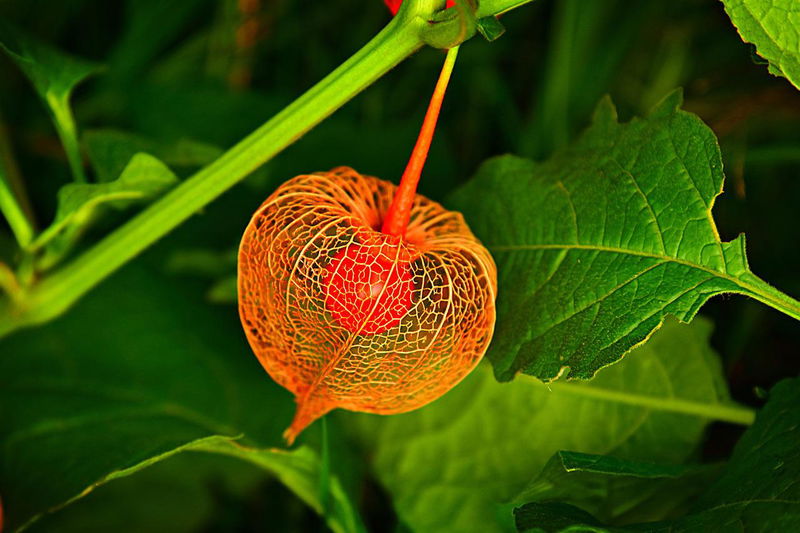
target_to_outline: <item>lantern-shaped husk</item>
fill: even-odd
[[[467,375],[479,362],[491,338],[495,320],[496,267],[489,253],[472,234],[460,213],[448,211],[437,203],[417,194],[404,238],[382,234],[379,229],[397,188],[392,184],[342,166],[329,172],[298,176],[279,187],[257,210],[244,233],[239,254],[239,311],[249,343],[262,364],[275,381],[296,395],[297,413],[285,436],[290,441],[311,422],[334,408],[381,414],[401,413],[421,407],[444,394]],[[374,285],[381,298],[365,301],[350,288],[369,287],[370,276],[386,283]],[[375,302],[365,309],[364,301]]]

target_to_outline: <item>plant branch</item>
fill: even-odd
[[[0,261],[0,293],[5,292],[12,301],[18,301],[20,297],[21,288],[13,271],[4,263]]]
[[[11,182],[1,161],[0,162],[0,212],[2,212],[9,224],[20,247],[25,247],[30,244],[33,238],[33,228],[25,213],[12,188]]]
[[[74,180],[79,183],[86,183],[87,179],[84,169],[79,145],[77,141],[77,128],[73,114],[69,104],[68,96],[64,98],[60,98],[54,95],[48,94],[46,98],[47,103],[53,114],[53,122],[65,152]]]
[[[14,161],[4,123],[0,116],[0,210],[7,220],[20,247],[25,247],[32,241],[34,234],[34,224],[31,210],[19,172]]]

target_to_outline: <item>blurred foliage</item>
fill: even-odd
[[[800,516],[800,482],[800,453],[796,444],[800,436],[800,412],[797,407],[800,396],[800,379],[788,379],[778,383],[770,392],[769,400],[752,427],[747,430],[734,450],[730,462],[722,476],[695,501],[688,515],[674,520],[633,524],[622,527],[605,527],[583,509],[563,503],[530,503],[514,510],[517,531],[532,533],[546,532],[591,531],[597,533],[622,533],[630,531],[645,531],[663,533],[678,531],[790,531],[796,529]]]
[[[680,410],[678,403],[717,406],[729,402],[716,355],[706,345],[711,326],[702,320],[689,326],[669,322],[646,344],[618,363],[599,372],[595,380],[546,385],[531,378],[519,378],[509,383],[497,383],[487,363],[479,367],[449,394],[418,411],[389,417],[343,413],[339,415],[371,458],[375,472],[392,496],[397,513],[413,531],[450,531],[485,533],[507,531],[513,522],[509,506],[559,449],[594,454],[607,454],[633,460],[652,460],[672,465],[693,460],[708,421]],[[631,514],[663,517],[670,505],[641,508],[636,501],[627,501]],[[656,400],[657,405],[644,405],[644,399]],[[608,506],[622,505],[609,499],[604,502]]]
[[[716,201],[715,216],[724,242],[745,231],[752,269],[790,294],[800,294],[800,249],[796,243],[796,204],[800,197],[800,94],[785,79],[773,77],[736,33],[720,2],[709,0],[630,2],[623,0],[541,0],[501,17],[507,32],[491,44],[478,37],[463,45],[420,190],[438,201],[470,177],[485,158],[508,152],[540,160],[570,142],[589,122],[592,109],[604,94],[611,94],[623,120],[644,113],[676,86],[685,87],[685,108],[699,115],[719,137],[728,179],[725,193]],[[247,0],[128,0],[124,2],[29,0],[0,1],[0,18],[64,52],[103,66],[101,71],[74,89],[72,105],[89,176],[105,183],[121,172],[120,160],[142,150],[163,160],[182,178],[251,131],[344,60],[388,22],[388,14],[380,1],[325,3]],[[30,371],[97,373],[126,361],[133,373],[114,376],[120,386],[154,382],[161,392],[190,400],[203,413],[230,420],[225,394],[243,395],[233,424],[261,446],[274,446],[289,417],[290,399],[269,380],[246,348],[233,307],[210,303],[205,294],[224,301],[234,269],[229,257],[253,211],[277,184],[297,174],[346,164],[366,173],[397,181],[403,170],[441,61],[440,51],[426,49],[408,60],[177,231],[47,329],[20,333],[0,343],[0,356]],[[40,531],[158,530],[181,531],[307,531],[322,528],[322,521],[274,479],[224,457],[191,455],[179,456],[104,486],[65,511],[48,516],[37,526]],[[39,229],[56,219],[58,190],[72,179],[67,158],[45,105],[12,61],[0,53],[0,144],[8,138],[10,150],[0,149],[2,164],[19,170]],[[762,305],[737,297],[734,305],[712,300],[703,310],[716,324],[712,343],[723,358],[722,369],[735,400],[758,405],[754,387],[771,388],[780,378],[800,373],[796,323]],[[332,422],[333,469],[371,531],[393,531],[421,510],[390,499],[398,490],[385,447],[370,467]],[[478,373],[457,395],[416,414],[386,423],[435,436],[438,428],[424,426],[425,419],[455,402],[457,412],[472,401],[469,387],[484,376]],[[737,427],[714,426],[698,455],[726,458],[741,432]],[[201,352],[239,369],[226,394],[215,373],[198,367]],[[55,473],[81,465],[58,464],[56,455],[30,493],[43,498]],[[81,241],[87,245],[120,218],[107,212]],[[10,233],[0,227],[0,262],[15,261]],[[458,447],[428,456],[431,464],[470,456]],[[671,462],[697,457],[701,429]],[[60,399],[36,396],[29,401],[50,402],[48,423],[59,424]],[[0,410],[25,422],[26,402],[0,405]],[[558,441],[536,461],[540,468],[566,441]],[[306,437],[309,447],[319,449],[317,426]],[[24,475],[24,465],[6,463],[3,467]],[[121,444],[101,446],[93,439],[88,443],[113,453]],[[74,495],[87,485],[75,486],[59,497]],[[79,481],[97,481],[109,468]],[[25,385],[4,374],[3,384]],[[596,420],[590,418],[583,429],[590,434]],[[510,507],[503,506],[503,521],[510,520]],[[396,467],[427,469],[413,462]],[[517,484],[535,477],[534,467]],[[83,360],[78,368],[69,359],[77,355]],[[110,470],[123,464],[112,456]],[[422,430],[407,421],[422,420]]]

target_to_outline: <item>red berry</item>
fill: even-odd
[[[402,3],[402,0],[384,0],[385,4],[392,14],[393,16],[398,12],[400,7]],[[450,8],[455,6],[454,0],[447,0],[446,4],[446,8]]]
[[[326,289],[325,307],[330,311],[337,323],[351,332],[363,335],[370,335],[384,332],[398,325],[411,308],[414,289],[411,270],[409,262],[399,257],[400,248],[386,243],[375,245],[354,244],[339,251],[327,266],[323,279],[323,285]]]

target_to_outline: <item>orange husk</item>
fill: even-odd
[[[254,214],[243,236],[239,252],[239,313],[251,348],[272,378],[295,395],[297,404],[296,416],[284,435],[290,444],[307,425],[334,408],[381,414],[403,413],[423,406],[449,391],[478,364],[490,341],[495,321],[496,267],[489,253],[471,232],[460,213],[450,211],[420,195],[415,196],[404,237],[384,234],[380,230],[397,188],[389,182],[361,174],[344,166],[329,172],[298,176],[279,187]],[[330,290],[328,265],[342,250],[355,245],[364,246],[410,270],[413,287],[410,306],[392,327],[374,334],[339,323],[326,302]]]

